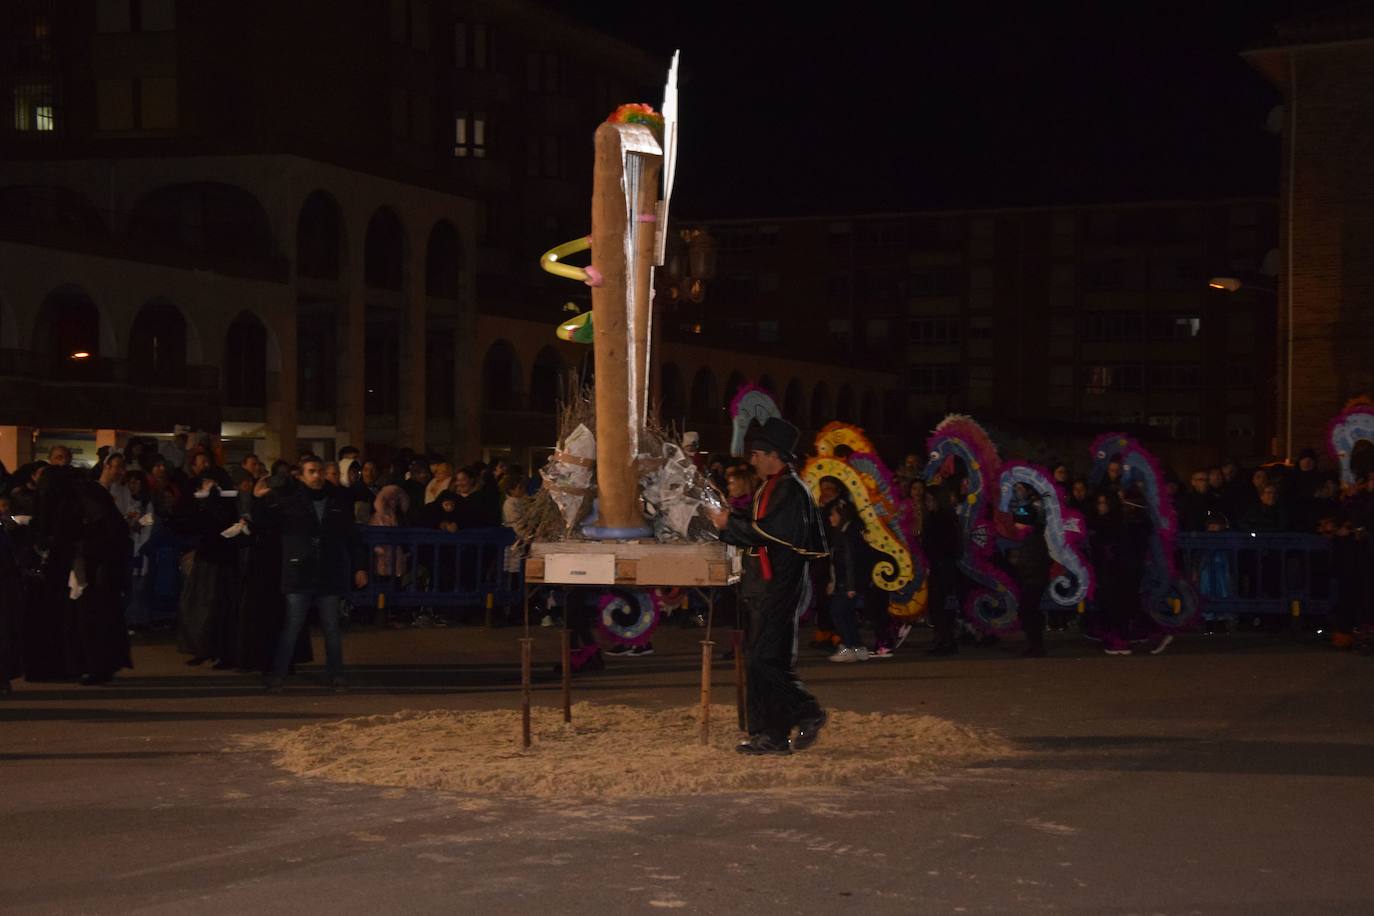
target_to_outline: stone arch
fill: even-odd
[[[698,370],[693,379],[689,408],[691,417],[699,419],[712,419],[719,405],[714,374],[707,367],[703,367]]]
[[[843,422],[852,423],[856,421],[855,397],[852,387],[848,384],[843,384],[840,389],[836,400],[835,413],[835,419]]]
[[[737,370],[731,372],[727,379],[721,395],[722,399],[722,406],[728,411],[732,402],[741,387],[745,385],[747,381],[744,375]]]
[[[674,363],[665,363],[660,370],[660,421],[666,424],[684,419],[687,412],[688,404],[682,371]]]
[[[108,236],[108,230],[98,210],[84,194],[64,187],[33,185],[29,186],[12,186],[0,189],[0,215],[6,222],[55,228],[84,235]]]
[[[564,397],[565,382],[567,371],[565,361],[556,347],[549,344],[539,351],[532,363],[529,396],[531,410],[544,413],[555,413],[560,400]]]
[[[787,385],[781,406],[784,418],[795,425],[802,427],[807,425],[807,419],[804,394],[800,381],[794,378]]]
[[[809,417],[811,424],[818,428],[834,420],[833,413],[833,407],[829,387],[826,382],[820,381],[813,387],[809,408]]]
[[[261,259],[276,256],[277,248],[267,212],[254,194],[236,185],[216,182],[191,182],[158,188],[144,194],[133,207],[129,215],[128,234],[138,240],[167,248],[245,259]]]
[[[31,349],[46,356],[51,372],[58,377],[86,378],[99,360],[118,356],[118,347],[109,317],[82,287],[66,284],[55,288],[45,297],[36,316],[32,333]]]
[[[187,365],[190,361],[190,339],[192,335],[184,315],[176,306],[164,299],[156,299],[145,304],[136,315],[128,334],[128,376],[131,382],[154,387],[179,387],[185,385]]]
[[[296,262],[298,275],[318,279],[339,280],[343,273],[347,248],[346,237],[342,212],[335,198],[328,191],[316,190],[305,199],[299,214],[296,229]]]
[[[265,408],[268,400],[268,374],[274,367],[273,353],[275,344],[266,325],[259,316],[250,310],[244,310],[238,314],[229,326],[225,336],[225,352],[222,375],[225,407]],[[275,368],[280,369],[278,353]]]
[[[523,379],[518,356],[510,342],[499,338],[490,345],[483,360],[482,379],[482,407],[489,410],[518,410],[520,405],[520,389]]]
[[[384,206],[378,208],[369,219],[365,236],[364,259],[364,283],[369,287],[400,291],[404,285],[407,242],[403,225],[393,210]]]
[[[450,220],[439,220],[431,230],[426,250],[425,271],[426,295],[439,298],[454,299],[459,298],[461,270],[461,247],[458,231]]]

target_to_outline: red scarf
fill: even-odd
[[[767,479],[760,494],[758,502],[758,511],[755,517],[756,525],[766,514],[769,499],[778,481],[787,471],[781,471]],[[758,554],[760,561],[760,567],[765,581],[772,581],[773,573],[767,546],[760,546]]]

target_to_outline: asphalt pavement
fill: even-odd
[[[254,676],[186,668],[169,644],[139,642],[134,669],[106,687],[20,683],[0,704],[0,913],[561,913],[683,912],[1229,914],[1374,913],[1374,887],[1368,879],[1374,833],[1374,659],[1329,649],[1313,638],[1266,634],[1184,637],[1162,656],[1106,657],[1090,642],[1066,634],[1051,637],[1049,659],[1019,659],[1011,645],[932,660],[910,645],[894,659],[839,666],[805,652],[803,676],[828,706],[861,711],[921,712],[996,730],[1015,744],[1018,753],[922,777],[803,793],[717,794],[663,799],[528,801],[320,782],[279,771],[266,754],[237,747],[232,735],[406,709],[480,710],[519,705],[517,630],[462,627],[445,630],[357,630],[345,640],[354,690],[338,696],[314,685],[319,670],[309,668],[284,695],[263,695]],[[576,699],[667,706],[696,702],[699,630],[664,628],[651,658],[611,661],[607,672],[576,679]],[[537,704],[557,705],[556,631],[536,630]],[[715,673],[716,703],[731,703],[730,667],[722,662]]]

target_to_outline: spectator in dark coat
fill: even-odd
[[[313,457],[302,462],[300,482],[275,478],[262,482],[255,491],[261,509],[279,526],[282,544],[282,588],[287,600],[287,619],[277,644],[273,674],[268,681],[269,691],[280,689],[312,603],[318,610],[325,636],[327,673],[336,692],[346,688],[342,675],[342,650],[340,624],[341,602],[355,588],[364,588],[368,580],[368,559],[362,536],[354,521],[351,495],[326,483],[322,461]]]

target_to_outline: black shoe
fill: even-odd
[[[79,683],[84,686],[93,686],[107,684],[113,679],[113,673],[99,673],[97,674],[83,674],[79,679]]]
[[[284,683],[282,679],[274,676],[270,676],[265,679],[263,691],[268,694],[281,694],[284,690]]]
[[[233,663],[225,660],[219,660],[212,667],[213,670],[229,670],[234,667]]]
[[[821,730],[828,723],[828,714],[822,709],[818,716],[802,720],[798,725],[797,732],[791,741],[792,750],[805,750],[815,743]]]
[[[937,643],[927,650],[926,654],[930,656],[950,656],[959,654],[959,644],[955,641],[949,641],[947,642]]]
[[[330,687],[334,693],[342,694],[348,692],[348,685],[344,678],[340,676],[336,676],[331,679]]]
[[[1020,654],[1022,658],[1042,658],[1047,656],[1047,650],[1042,646],[1030,646],[1023,650]]]
[[[748,741],[742,742],[736,746],[736,751],[742,754],[759,756],[766,755],[789,755],[792,751],[787,739],[777,740],[762,733],[751,737]]]
[[[186,661],[185,664],[193,667],[198,666],[209,660],[209,657],[203,656],[196,656]]]

